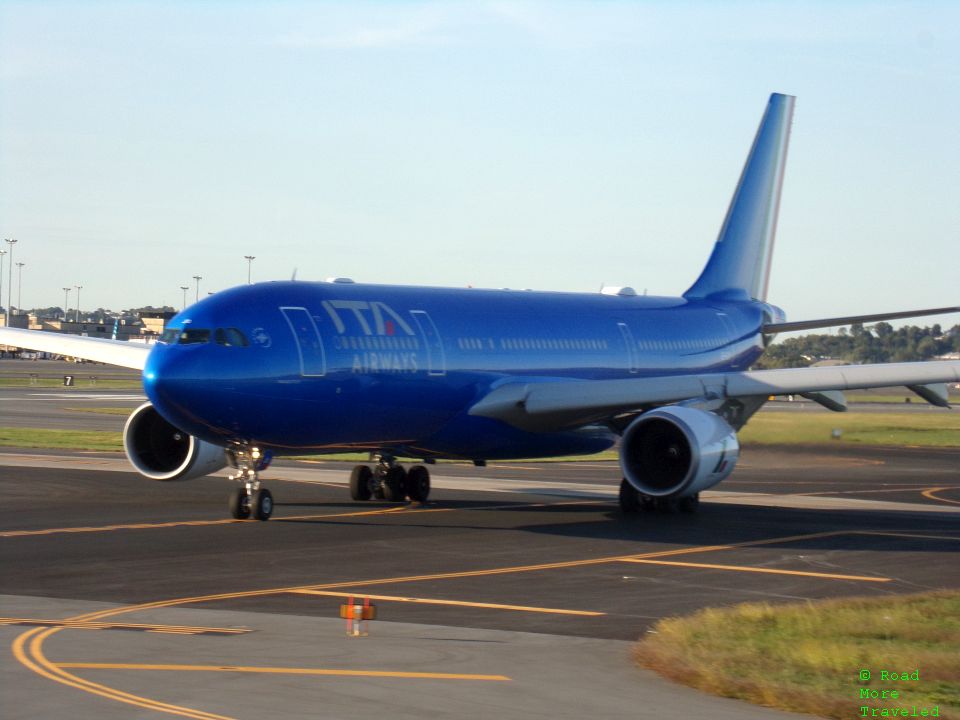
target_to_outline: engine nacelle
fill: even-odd
[[[207,443],[179,430],[164,419],[148,401],[136,409],[127,420],[123,432],[124,449],[129,460],[136,470],[150,479],[163,481],[194,479],[217,471],[227,465],[224,448]]]
[[[649,496],[680,498],[687,497],[713,486],[730,475],[739,456],[739,446],[735,431],[719,415],[689,407],[667,406],[644,413],[631,423],[623,434],[620,452],[620,464],[625,478],[636,490]]]

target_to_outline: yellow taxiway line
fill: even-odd
[[[100,526],[89,526],[9,531],[0,532],[0,538],[59,534],[103,532],[121,530],[158,529],[164,528],[210,526],[249,523],[260,522],[255,520],[241,520],[229,518],[212,520],[177,521],[154,523],[120,524]],[[378,515],[393,513],[405,510],[409,512],[422,512],[422,510],[406,510],[406,505],[372,510],[343,513],[292,516],[272,519],[275,522],[286,521],[351,517]]]
[[[262,667],[219,665],[151,664],[68,662],[53,664],[58,668],[167,671],[248,673],[377,678],[428,679],[476,681],[510,682],[512,678],[501,675],[418,672],[366,670]]]
[[[375,595],[359,592],[341,592],[304,589],[293,591],[294,593],[319,596],[340,597],[361,597],[366,599],[382,601],[452,606],[552,614],[594,617],[605,616],[604,612],[548,608],[513,605],[507,604],[485,603],[439,599],[398,596]]]
[[[940,497],[935,494],[942,491],[955,488],[956,486],[952,487],[938,487],[926,489],[921,493],[923,496],[936,501],[960,505],[960,501]]]
[[[466,508],[456,507],[424,507],[417,505],[400,505],[369,510],[334,513],[273,517],[269,522],[279,522],[312,520],[319,521],[345,518],[451,512],[458,511],[477,511],[569,505],[596,504],[603,500],[584,500],[542,503],[502,504]],[[225,519],[163,522],[51,528],[31,530],[0,531],[0,538],[5,538],[61,534],[105,532],[123,530],[145,530],[181,527],[197,527],[240,524],[255,524],[261,522],[256,520]]]
[[[704,569],[776,574],[822,578],[827,579],[848,580],[870,582],[890,582],[892,578],[822,573],[806,571],[800,571],[742,566],[668,561],[648,559],[628,559],[624,562]]]
[[[163,633],[236,635],[249,633],[253,631],[243,628],[226,628],[126,623],[120,623],[74,620],[69,619],[63,620],[0,617],[0,625],[22,625],[40,627],[54,627],[59,629],[102,630],[106,629],[143,631]]]
[[[216,594],[150,602],[103,610],[72,617],[69,621],[88,621],[147,610],[213,601],[257,597],[302,591],[316,591],[410,582],[496,575],[588,566],[626,561],[648,560],[685,555],[778,544],[792,541],[848,535],[869,535],[924,539],[960,540],[958,537],[875,531],[849,531],[839,530],[769,538],[726,545],[696,546],[671,550],[531,565],[505,567],[480,570],[364,580]],[[64,627],[37,627],[20,634],[13,642],[12,649],[15,658],[26,667],[40,675],[61,684],[114,700],[152,710],[202,720],[233,720],[223,716],[173,705],[134,695],[84,679],[67,671],[67,666],[51,662],[43,653],[43,642]]]
[[[59,631],[59,628],[35,628],[15,638],[12,648],[15,658],[25,666],[41,676],[67,686],[112,700],[146,709],[199,720],[236,720],[231,717],[165,703],[129,693],[81,678],[57,667],[47,659],[42,650],[43,642],[51,635]]]

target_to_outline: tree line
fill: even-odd
[[[859,323],[840,329],[837,335],[825,334],[813,334],[785,339],[770,346],[755,367],[766,368],[804,367],[826,359],[842,360],[851,363],[869,363],[923,361],[939,356],[960,351],[960,325],[956,325],[944,331],[938,323],[928,327],[906,326],[895,329],[887,322],[880,322],[868,328]]]

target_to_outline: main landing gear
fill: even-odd
[[[353,468],[350,479],[350,492],[352,500],[365,501],[373,498],[386,500],[390,502],[402,502],[407,498],[415,502],[425,502],[430,494],[430,478],[428,469],[423,465],[414,465],[407,471],[397,463],[393,456],[386,454],[375,455],[376,465],[372,468],[367,465],[358,465]]]
[[[238,471],[229,477],[239,482],[240,486],[231,493],[229,500],[229,508],[232,517],[236,519],[247,519],[251,517],[263,521],[268,520],[273,512],[273,497],[269,490],[261,487],[258,473],[268,467],[271,457],[256,448],[242,447],[227,450],[227,457],[231,466]]]
[[[640,512],[655,512],[663,514],[672,514],[678,512],[695,513],[699,505],[699,492],[683,498],[659,497],[649,496],[637,490],[624,478],[620,484],[619,501],[621,511],[626,514],[632,514]]]

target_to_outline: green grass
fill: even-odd
[[[925,401],[910,392],[899,395],[859,394],[846,394],[847,402],[858,403],[894,403],[907,404],[906,399],[911,403],[924,403]],[[951,401],[955,401],[956,397],[951,394]]]
[[[907,404],[907,400],[911,403],[923,405],[926,401],[911,392],[907,392],[899,395],[885,394],[886,395],[868,393],[860,394],[845,393],[848,402],[859,403],[886,403]],[[960,402],[960,394],[955,391],[951,390],[948,395],[949,401],[952,403]]]
[[[829,413],[812,411],[762,412],[757,414],[738,435],[743,445],[778,445],[851,444],[928,447],[960,447],[960,413],[930,409],[929,413]],[[37,448],[90,449],[121,449],[118,433],[100,433],[118,436],[112,447],[104,447],[104,441],[97,433],[44,429],[0,428],[0,445]],[[298,455],[291,459],[364,462],[368,459],[368,453],[349,453],[310,455]],[[584,462],[615,461],[619,455],[611,450],[596,455],[559,457],[545,459],[556,462]],[[124,416],[133,411],[129,408],[107,407],[67,407],[69,411]],[[87,447],[81,443],[88,437],[97,441],[96,447]],[[841,438],[835,441],[831,436],[833,429],[841,430]],[[502,462],[524,462],[524,460],[510,460]]]
[[[82,431],[51,429],[19,428],[0,427],[0,446],[25,448],[63,449],[97,451],[123,451],[121,432],[111,431]]]
[[[760,412],[738,433],[743,444],[810,444],[835,442],[842,444],[854,443],[875,445],[960,447],[960,413],[930,408],[930,412],[891,413],[825,413],[813,411]],[[830,439],[833,429],[841,429],[841,438],[837,440]]]
[[[677,681],[711,693],[773,707],[831,718],[861,717],[858,707],[939,706],[941,719],[960,719],[960,591],[940,591],[915,595],[854,598],[774,606],[764,603],[703,610],[689,617],[662,619],[634,650],[637,662]],[[860,699],[860,687],[898,689],[902,693],[898,700]],[[881,669],[899,672],[919,670],[919,682],[881,682]],[[868,682],[859,682],[859,670],[869,669],[874,677]]]
[[[133,412],[133,408],[111,407],[67,407],[63,409],[68,411],[109,415],[128,416]]]
[[[95,382],[91,381],[87,375],[74,374],[74,386],[64,386],[62,377],[54,378],[4,377],[0,378],[0,387],[35,387],[46,388],[57,387],[68,391],[94,388],[101,389],[142,389],[142,384],[139,380],[99,379]]]

